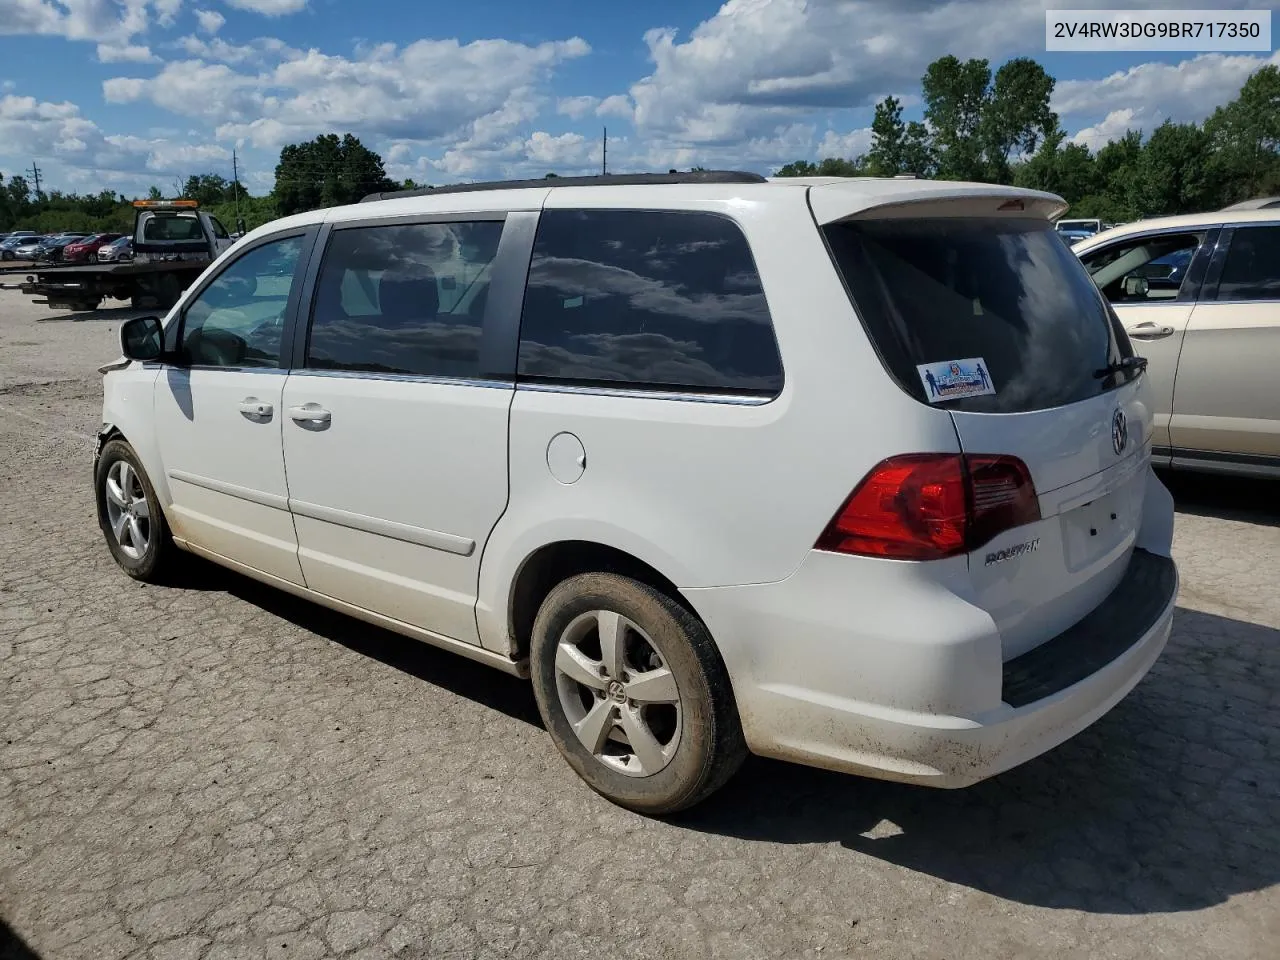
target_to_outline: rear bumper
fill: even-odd
[[[686,592],[718,641],[729,669],[749,746],[757,754],[855,774],[945,788],[965,787],[1021,764],[1069,739],[1104,715],[1141,680],[1162,651],[1170,633],[1179,580],[1172,560],[1136,549],[1125,578],[1108,599],[1080,623],[1020,658],[1002,664],[998,634],[988,616],[964,597],[959,576],[946,583],[913,575],[913,566],[814,553],[791,579],[774,584]],[[837,578],[845,590],[833,605],[829,590]],[[813,602],[826,594],[825,615]]]

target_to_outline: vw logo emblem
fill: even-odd
[[[1111,437],[1113,449],[1117,456],[1122,455],[1127,446],[1128,440],[1128,428],[1126,416],[1122,409],[1117,409],[1113,415],[1111,427]]]

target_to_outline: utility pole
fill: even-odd
[[[34,180],[35,188],[35,192],[38,197],[41,191],[40,182],[41,172],[37,165],[34,159],[31,171]]]
[[[236,149],[233,146],[233,187],[236,212],[237,230],[242,230],[242,220],[240,212],[239,199],[238,168],[238,161]]]
[[[607,127],[603,127],[603,132],[602,170],[602,175],[607,175]]]

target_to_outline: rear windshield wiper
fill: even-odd
[[[1148,361],[1146,357],[1131,356],[1111,364],[1094,372],[1093,377],[1101,379],[1120,373],[1132,371],[1135,375],[1144,371],[1148,365]]]

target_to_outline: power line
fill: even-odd
[[[35,185],[35,192],[38,196],[41,192],[40,183],[41,171],[37,165],[34,159],[31,171]]]

